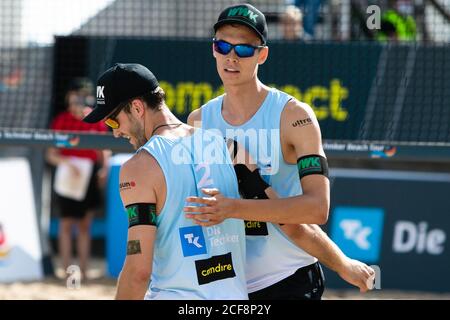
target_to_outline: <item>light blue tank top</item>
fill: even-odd
[[[280,124],[281,114],[286,104],[292,97],[272,87],[262,105],[249,121],[240,126],[232,126],[224,120],[221,112],[224,94],[210,101],[201,108],[202,128],[206,130],[218,130],[225,138],[234,139],[246,148],[257,164],[265,181],[270,184],[280,197],[288,197],[302,194],[297,166],[286,163],[283,157],[280,140]],[[247,256],[246,269],[247,285],[249,293],[263,289],[291,275],[299,268],[315,263],[317,259],[308,254],[292,242],[280,229],[278,224],[266,223],[246,222]]]
[[[154,248],[154,255],[151,282],[145,298],[150,299],[248,299],[245,276],[245,231],[241,220],[229,219],[220,224],[210,227],[201,227],[186,218],[183,210],[187,196],[206,196],[201,192],[201,188],[218,188],[225,196],[235,198],[239,196],[235,173],[223,137],[197,129],[193,135],[175,139],[154,135],[138,152],[145,150],[156,159],[164,174],[167,191],[165,203],[157,219],[157,230]]]

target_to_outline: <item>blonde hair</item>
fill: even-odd
[[[302,11],[296,6],[294,5],[290,5],[288,6],[287,6],[285,11],[283,15],[283,20],[286,19],[290,18],[295,21],[302,21],[303,17]]]
[[[283,23],[284,33],[284,38],[288,40],[293,40],[300,39],[303,34],[303,28],[302,24],[303,16],[302,12],[299,8],[294,5],[290,5],[286,7],[286,8],[282,16],[281,22]]]

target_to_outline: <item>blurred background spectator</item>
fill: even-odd
[[[300,8],[303,13],[303,20],[304,36],[306,40],[315,38],[315,28],[319,14],[319,10],[323,0],[296,0],[295,5]]]
[[[384,41],[388,40],[395,41],[412,41],[416,40],[417,31],[416,22],[414,16],[414,5],[412,1],[408,0],[391,0],[388,5],[388,9],[381,15],[381,30],[377,31],[376,38],[379,41]]]
[[[283,40],[298,40],[302,39],[304,34],[303,25],[303,16],[301,10],[297,7],[293,5],[289,5],[284,12],[281,17],[281,21],[283,32]]]
[[[102,205],[102,189],[105,184],[107,173],[107,162],[109,155],[108,151],[77,149],[64,149],[49,148],[46,155],[47,161],[56,168],[54,188],[56,201],[59,207],[60,217],[58,239],[58,248],[64,273],[72,262],[72,236],[76,234],[76,246],[82,278],[86,278],[91,242],[90,229],[94,211]],[[58,130],[104,132],[108,130],[103,123],[89,124],[82,121],[87,108],[94,105],[95,100],[93,93],[93,85],[91,81],[85,78],[76,78],[72,82],[65,96],[66,110],[58,115],[51,123],[51,129]],[[72,185],[60,186],[65,183]],[[79,188],[84,189],[82,193]],[[74,234],[75,226],[77,230]]]

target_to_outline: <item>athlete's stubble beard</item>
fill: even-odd
[[[145,118],[144,121],[144,125],[143,125],[138,121],[130,114],[128,114],[131,123],[130,128],[130,137],[131,137],[135,140],[135,144],[132,144],[135,149],[136,150],[143,146],[148,140],[145,135]]]

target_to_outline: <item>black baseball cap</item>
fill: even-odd
[[[83,120],[84,122],[93,123],[97,122],[103,119],[113,111],[118,105],[136,97],[141,96],[146,93],[152,92],[160,86],[154,74],[149,69],[142,65],[138,64],[132,64],[116,63],[114,66],[104,72],[97,81],[96,98],[96,105],[92,112],[87,115]]]
[[[257,34],[261,39],[264,45],[267,41],[267,35],[268,31],[267,26],[266,19],[263,13],[251,5],[249,4],[240,4],[238,5],[231,6],[225,9],[221,12],[217,21],[214,26],[214,31],[216,32],[222,26],[226,24],[241,24],[246,26],[250,28],[257,33]]]

